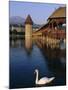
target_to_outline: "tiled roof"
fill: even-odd
[[[33,22],[29,14],[26,19],[25,24],[33,24]]]
[[[50,17],[47,19],[52,18],[57,18],[62,17],[66,17],[66,7],[59,7],[58,9],[54,11]]]

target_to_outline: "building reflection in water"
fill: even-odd
[[[32,51],[32,37],[31,36],[27,36],[25,40],[25,48],[28,55],[30,55]]]
[[[32,50],[32,38],[31,37],[27,37],[27,39],[26,40],[22,39],[16,39],[12,40],[14,39],[10,40],[10,47],[13,48],[22,48],[22,47],[26,50],[27,54],[30,54]]]
[[[28,36],[27,36],[25,40],[25,47],[28,51],[29,50],[32,48],[32,37]]]
[[[19,48],[24,47],[24,39],[15,39],[13,40],[14,39],[10,40],[10,47],[13,48]]]
[[[27,37],[27,39],[23,40],[25,39],[20,39],[10,40],[10,47],[15,48],[22,48],[22,47],[26,50],[27,54],[30,54],[32,51],[33,44],[31,43],[33,43],[38,46],[38,47],[41,51],[44,57],[48,59],[46,60],[51,60],[49,62],[53,61],[54,59],[56,62],[56,58],[58,60],[60,60],[60,61],[63,65],[64,66],[65,66],[66,60],[66,49],[62,49],[62,50],[59,48],[53,48],[55,49],[45,46],[47,45],[43,44],[43,39],[42,42],[37,41],[35,40],[33,41],[31,37]]]
[[[23,47],[26,51],[28,54],[32,52],[33,44],[33,43],[38,46],[38,47],[41,51],[43,55],[43,56],[47,57],[47,59],[52,61],[53,60],[57,58],[61,58],[60,59],[60,60],[62,63],[66,63],[66,49],[62,49],[62,50],[59,48],[53,48],[55,49],[45,46],[47,45],[43,44],[43,39],[42,42],[37,41],[35,40],[33,41],[31,37],[27,37],[27,39],[23,40],[25,39],[20,39],[10,40],[10,47],[15,48],[22,48]],[[57,60],[58,60],[59,59],[57,59]],[[49,62],[50,62],[50,61],[49,60]]]
[[[41,43],[39,40],[35,40],[35,44],[38,46],[42,53],[45,58],[47,58],[47,60],[48,60],[50,64],[56,61],[61,63],[65,68],[66,65],[66,48],[61,49],[61,46],[55,48],[49,47],[44,43],[43,42],[45,41],[41,40]]]

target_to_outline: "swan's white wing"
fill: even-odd
[[[38,83],[36,83],[40,85],[49,83],[56,77],[46,78],[48,77],[45,77],[41,78],[39,81],[38,79]]]
[[[39,80],[45,80],[46,81],[50,78],[44,77]]]
[[[53,77],[49,78],[49,79],[48,83],[54,80],[55,78],[56,77]]]
[[[41,84],[46,84],[47,83],[49,79],[46,77],[41,78],[39,81],[38,79],[38,84],[43,85]]]

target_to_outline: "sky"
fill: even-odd
[[[21,1],[23,2],[19,1],[10,1],[9,4],[9,17],[15,16],[19,16],[26,19],[27,15],[29,14],[31,17],[34,23],[39,24],[45,24],[46,23],[48,18],[56,9],[60,7],[64,7],[66,5],[62,4],[56,4],[42,3],[37,3],[33,2],[35,3],[31,2],[25,2]]]

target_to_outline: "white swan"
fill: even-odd
[[[38,69],[35,70],[36,76],[35,84],[38,85],[44,85],[51,82],[53,80],[54,80],[55,77],[47,78],[49,77],[44,77],[39,80],[38,79]]]

